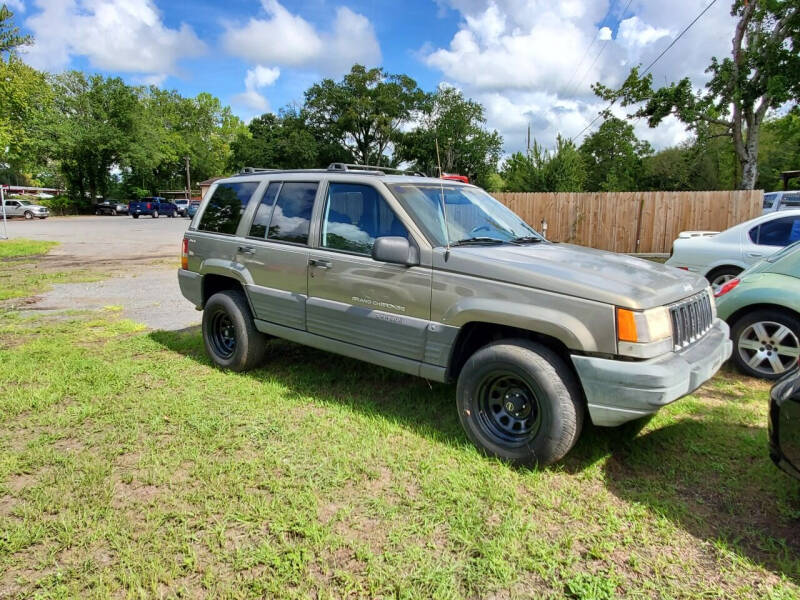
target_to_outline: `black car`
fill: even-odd
[[[105,201],[96,205],[95,206],[95,215],[110,215],[115,216],[119,214],[128,214],[128,205],[117,201],[112,200],[110,201]]]
[[[800,479],[800,371],[796,368],[793,372],[786,376],[772,387],[770,399],[769,424],[769,444],[770,456],[777,466],[794,477]]]

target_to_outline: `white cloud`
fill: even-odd
[[[35,0],[37,11],[24,22],[33,33],[36,43],[24,52],[26,61],[40,69],[56,71],[66,68],[74,56],[85,56],[93,68],[111,71],[142,74],[154,80],[178,73],[178,62],[183,58],[198,56],[204,52],[205,46],[190,27],[183,23],[177,30],[167,27],[162,21],[160,12],[152,0]]]
[[[5,0],[5,4],[7,5],[8,9],[15,13],[25,13],[25,6],[23,0]]]
[[[281,66],[315,70],[327,75],[337,74],[347,71],[356,61],[368,65],[378,65],[381,60],[380,47],[372,25],[367,18],[345,7],[338,7],[330,31],[319,31],[310,23],[298,15],[292,13],[276,0],[262,0],[262,6],[268,18],[252,18],[242,26],[227,24],[223,39],[223,46],[231,54],[256,64],[275,64]]]
[[[620,22],[617,36],[617,40],[623,45],[628,46],[645,46],[671,34],[668,29],[654,27],[645,23],[637,16],[633,16]]]
[[[621,84],[631,68],[638,64],[648,65],[707,4],[707,0],[676,0],[672,2],[634,1],[626,14],[619,14],[622,3],[606,0],[436,0],[440,7],[456,11],[461,17],[459,28],[446,47],[426,47],[420,50],[423,62],[441,72],[443,78],[486,106],[488,123],[504,135],[508,152],[523,149],[529,122],[538,141],[549,147],[553,145],[557,132],[571,138],[589,123],[606,104],[594,96],[590,86],[598,81],[612,87]],[[718,3],[658,62],[653,71],[655,85],[689,76],[696,88],[702,87],[709,76],[704,72],[712,56],[728,56],[734,24],[727,3]],[[669,119],[656,130],[649,129],[643,120],[635,125],[637,133],[658,147],[680,142],[688,136],[683,125]],[[621,19],[617,27],[606,19],[610,10],[612,19]],[[597,128],[599,119],[589,132]]]
[[[237,95],[233,98],[233,102],[247,107],[260,113],[266,112],[270,110],[270,105],[267,99],[258,90],[271,85],[280,77],[280,69],[276,67],[270,68],[258,65],[256,67],[247,71],[245,79],[245,91]]]

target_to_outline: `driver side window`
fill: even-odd
[[[321,245],[325,248],[359,254],[370,255],[376,238],[386,236],[409,237],[408,231],[376,189],[368,185],[331,183],[328,190],[323,223]]]

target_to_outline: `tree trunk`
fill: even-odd
[[[758,175],[758,141],[760,124],[753,123],[747,133],[747,140],[744,147],[744,152],[739,154],[739,160],[742,172],[739,188],[743,190],[750,190],[754,189]]]

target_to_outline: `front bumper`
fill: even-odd
[[[732,343],[729,338],[729,327],[724,321],[717,319],[709,332],[699,341],[682,352],[673,352],[653,359],[641,361],[625,361],[573,355],[572,358],[584,390],[592,423],[599,426],[615,426],[655,413],[662,407],[692,392],[713,376],[720,367],[731,355]]]
[[[198,309],[202,308],[202,276],[197,273],[179,268],[178,273],[179,286],[183,296],[195,305]]]

